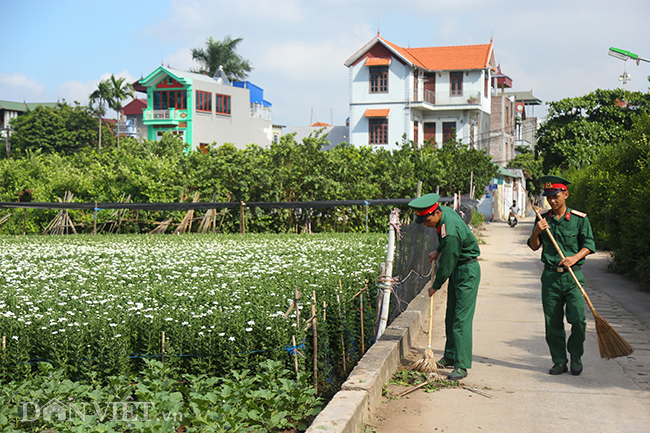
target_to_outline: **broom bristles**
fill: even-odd
[[[610,359],[620,357],[627,356],[633,353],[634,349],[624,338],[620,336],[614,328],[601,316],[593,310],[592,311],[594,316],[600,354],[601,358]]]
[[[434,354],[431,348],[426,348],[423,358],[411,365],[408,369],[412,371],[417,371],[427,373],[438,373],[437,364],[434,358]]]

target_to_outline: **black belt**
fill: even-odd
[[[469,258],[471,259],[463,260],[459,260],[457,263],[457,265],[464,265],[470,263],[476,262],[477,260],[477,258]]]
[[[568,268],[562,267],[553,266],[548,264],[545,264],[545,270],[559,273],[568,272]],[[581,268],[581,266],[576,265],[571,268],[575,273],[575,271],[579,271]]]

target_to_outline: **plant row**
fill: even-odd
[[[36,151],[27,150],[7,160],[0,160],[0,201],[11,202],[22,201],[55,202],[69,191],[78,202],[118,202],[127,198],[134,202],[168,202],[191,201],[198,192],[200,201],[233,202],[256,202],[364,200],[414,197],[420,180],[423,193],[439,191],[444,196],[458,192],[469,193],[471,181],[477,192],[482,191],[496,172],[495,166],[483,152],[453,142],[417,149],[406,140],[398,150],[378,150],[341,144],[328,151],[321,150],[330,144],[325,137],[317,134],[297,143],[291,134],[266,149],[252,144],[241,150],[229,144],[211,148],[205,152],[187,152],[184,143],[169,134],[158,141],[120,140],[120,147],[112,146],[99,152],[89,147],[78,148],[68,154],[54,152],[43,146]],[[303,232],[353,232],[370,231],[384,231],[389,208],[370,206],[366,207],[325,209],[265,210],[254,208],[246,212],[246,231],[270,233]],[[0,212],[1,232],[9,234],[41,233],[57,214],[56,210],[30,209],[8,209]],[[158,223],[172,217],[177,224],[185,214],[181,212],[134,212],[121,215],[120,233],[140,233],[152,230]],[[240,215],[238,208],[218,215],[214,227],[219,233],[240,232]],[[73,211],[69,213],[79,232],[93,232],[95,212]],[[100,227],[117,219],[110,211],[102,210],[97,213],[97,222]],[[195,217],[202,217],[204,212],[196,212]]]
[[[332,235],[230,235],[150,236],[0,237],[0,335],[5,337],[6,346],[2,353],[0,378],[4,382],[32,377],[41,363],[49,363],[72,380],[136,374],[148,359],[160,360],[184,373],[226,376],[233,370],[249,369],[255,372],[266,359],[278,360],[294,370],[297,358],[299,371],[312,373],[316,361],[318,374],[313,380],[324,388],[340,381],[374,338],[376,291],[375,285],[380,263],[385,257],[386,236],[378,234]],[[365,301],[363,314],[359,311],[361,298]],[[361,341],[361,323],[366,328]],[[296,291],[301,292],[296,308]],[[314,318],[317,334],[314,341]]]

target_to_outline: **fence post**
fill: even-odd
[[[245,232],[245,204],[242,200],[241,202],[240,209],[240,234],[244,234]]]
[[[389,314],[390,298],[392,283],[392,275],[394,256],[394,252],[396,233],[396,228],[399,223],[398,214],[398,209],[394,209],[390,215],[389,236],[386,263],[386,272],[382,277],[383,295],[381,317],[377,334],[377,338],[381,337],[385,330],[387,325]]]

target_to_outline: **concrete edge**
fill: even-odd
[[[369,349],[351,372],[339,391],[315,419],[306,432],[311,433],[318,433],[324,431],[340,433],[362,433],[365,425],[375,410],[381,403],[383,386],[397,370],[403,357],[411,348],[416,335],[428,314],[429,298],[426,293],[421,292],[409,304],[406,310],[399,315],[387,328],[384,334]]]

